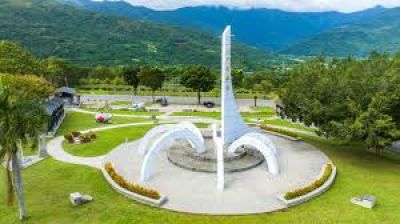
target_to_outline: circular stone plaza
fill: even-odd
[[[93,158],[78,158],[68,154],[62,150],[62,137],[57,138],[49,143],[49,154],[57,159],[62,158],[66,161],[88,165],[102,170],[105,178],[111,187],[123,195],[133,200],[153,206],[175,211],[188,213],[218,215],[240,215],[270,212],[284,209],[308,201],[326,191],[333,183],[336,173],[336,169],[327,156],[316,148],[300,140],[246,125],[239,113],[233,93],[231,77],[231,30],[229,26],[222,35],[221,114],[220,121],[210,120],[201,122],[210,124],[208,128],[198,128],[188,120],[179,123],[159,125],[149,131],[139,140],[122,144],[105,156]],[[328,164],[333,169],[323,184],[294,198],[286,199],[285,193],[304,188],[320,180]],[[158,197],[147,197],[143,192],[149,189],[158,193]],[[139,191],[131,190],[126,183],[133,183]],[[112,166],[113,174],[106,167]],[[125,181],[121,185],[121,178]]]

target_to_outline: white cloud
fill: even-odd
[[[146,6],[150,8],[164,10],[173,9],[190,6],[223,6],[239,8],[276,8],[289,11],[322,11],[335,10],[345,12],[359,11],[360,10],[373,7],[377,5],[382,5],[386,7],[393,7],[400,6],[400,0],[124,0],[134,5]]]

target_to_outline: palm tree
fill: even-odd
[[[20,161],[18,155],[19,150],[23,150],[18,147],[20,142],[26,144],[32,139],[37,139],[43,129],[43,125],[46,117],[43,105],[38,100],[28,99],[18,99],[12,96],[6,88],[0,95],[0,160],[5,161],[6,163],[6,173],[7,195],[9,205],[13,202],[14,190],[18,199],[20,219],[24,219],[26,216],[25,204],[23,192],[23,187],[20,166]],[[34,147],[37,141],[32,141],[33,143],[32,147]],[[10,172],[10,161],[11,161],[12,168]]]

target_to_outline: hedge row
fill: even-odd
[[[139,185],[133,183],[129,183],[126,179],[118,174],[110,162],[105,165],[105,169],[112,179],[121,187],[127,190],[152,199],[159,200],[161,196],[160,196],[159,192],[158,192],[154,190],[145,188]]]
[[[289,200],[294,199],[301,196],[305,195],[319,188],[320,187],[328,180],[332,173],[333,167],[333,165],[331,164],[327,164],[324,169],[324,171],[322,177],[311,184],[303,188],[298,189],[290,192],[285,193],[284,198],[284,199]]]
[[[265,130],[267,131],[279,133],[284,135],[296,138],[300,138],[300,136],[295,133],[291,131],[288,131],[283,129],[271,127],[265,124],[262,124],[260,127]]]

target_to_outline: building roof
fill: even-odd
[[[67,87],[62,87],[58,89],[57,92],[58,93],[65,93],[73,95],[76,95],[76,93],[75,89]]]
[[[59,109],[59,108],[64,106],[64,101],[61,99],[57,97],[54,97],[54,98],[50,100],[45,103],[45,109],[48,115],[51,116],[55,111]]]

